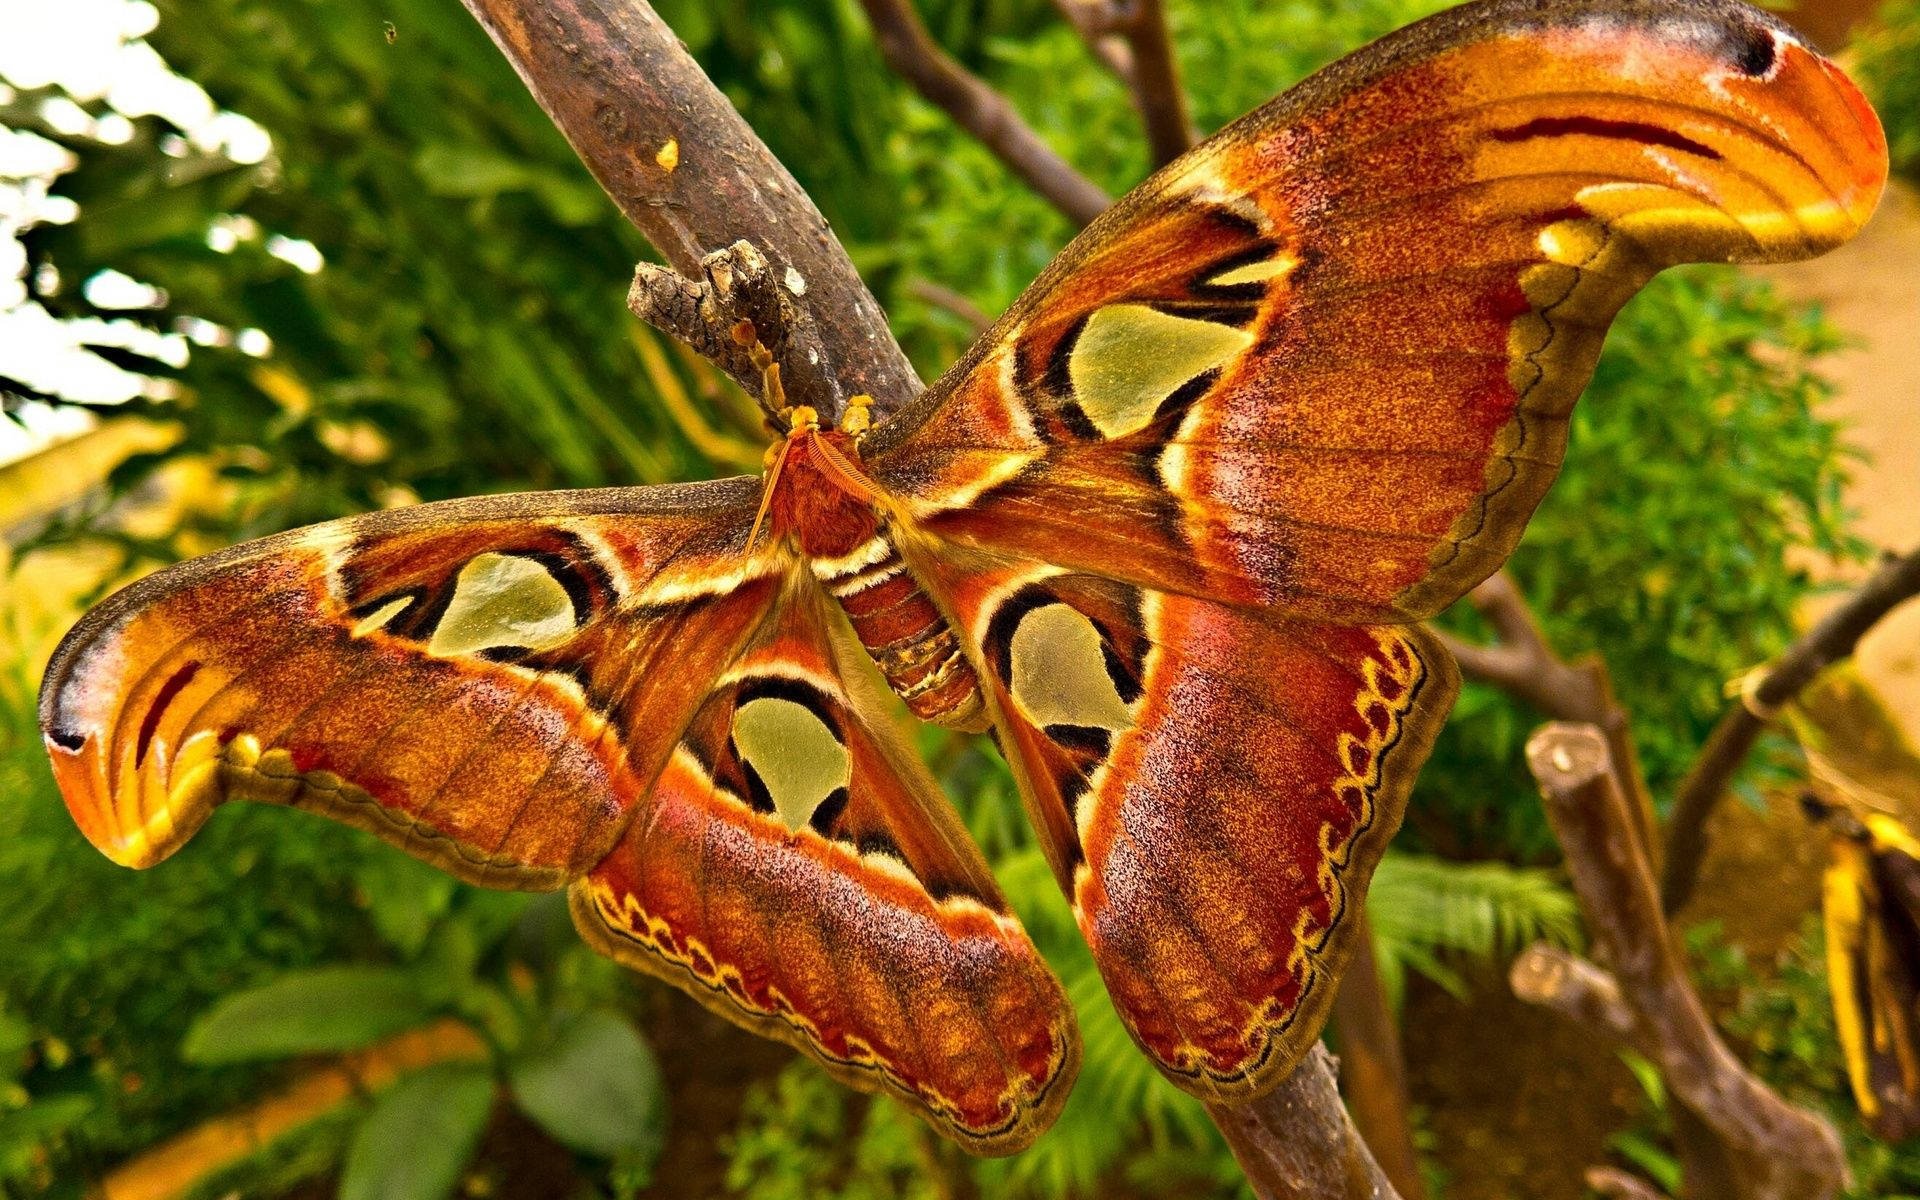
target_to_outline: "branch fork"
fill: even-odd
[[[1666,926],[1652,864],[1642,851],[1633,815],[1603,733],[1589,724],[1553,723],[1538,729],[1527,745],[1527,758],[1566,860],[1583,913],[1610,970],[1545,945],[1530,948],[1512,966],[1511,983],[1519,997],[1550,1007],[1613,1042],[1633,1049],[1658,1066],[1676,1106],[1675,1135],[1689,1197],[1749,1200],[1829,1200],[1851,1181],[1839,1137],[1825,1120],[1788,1104],[1745,1067],[1725,1045],[1687,975],[1684,957]]]

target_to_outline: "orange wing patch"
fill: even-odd
[[[1164,588],[1336,622],[1403,621],[1430,616],[1492,571],[1510,552],[1563,457],[1569,410],[1590,376],[1608,322],[1654,271],[1681,261],[1774,261],[1817,254],[1853,234],[1873,209],[1885,179],[1885,140],[1856,88],[1782,26],[1739,4],[1706,2],[1656,10],[1605,1],[1583,5],[1470,4],[1380,41],[1301,85],[1168,167],[1089,227],[973,351],[920,401],[869,438],[870,468],[925,529],[964,544]]]
[[[656,492],[510,497],[424,506],[294,532],[155,573],[98,608],[63,641],[43,682],[41,719],[56,776],[79,828],[108,856],[129,866],[151,866],[184,844],[218,805],[234,798],[310,808],[362,828],[473,883],[548,890],[580,875],[606,854],[702,694],[694,680],[734,655],[772,601],[771,560],[742,568],[737,555],[752,489],[702,486]],[[639,603],[717,558],[734,574],[703,603]]]

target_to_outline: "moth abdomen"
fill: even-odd
[[[868,543],[840,560],[815,560],[814,571],[846,612],[859,639],[879,667],[891,688],[918,718],[950,727],[979,732],[987,723],[977,677],[954,632],[884,534],[878,534]]]

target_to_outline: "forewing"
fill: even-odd
[[[101,851],[126,866],[149,866],[176,850],[222,801],[244,799],[315,809],[372,832],[466,880],[493,886],[551,890],[582,874],[609,851],[712,681],[740,650],[772,604],[785,561],[742,553],[759,490],[744,478],[716,484],[484,498],[378,513],[283,534],[159,571],[109,598],[71,631],[54,656],[41,687],[41,723],[56,776],[78,826]]]
[[[1345,626],[1281,619],[1259,611],[1042,566],[951,551],[923,563],[977,653],[999,739],[1118,1010],[1141,1047],[1177,1084],[1207,1099],[1243,1099],[1260,1094],[1291,1071],[1319,1034],[1355,932],[1354,913],[1459,685],[1451,657],[1418,626]]]
[[[1009,911],[974,845],[874,693],[873,667],[811,578],[798,578],[775,619],[702,705],[648,801],[611,855],[572,888],[574,919],[589,943],[618,961],[669,980],[721,1014],[755,1031],[794,1044],[852,1086],[894,1093],[945,1133],[977,1153],[1009,1153],[1030,1143],[1059,1112],[1078,1064],[1077,1033],[1065,994]]]
[[[1886,147],[1874,115],[1846,78],[1770,17],[1729,0],[1653,4],[1496,2],[1466,5],[1374,43],[1241,120],[1159,173],[1082,233],[972,352],[920,400],[867,439],[868,465],[922,528],[963,542],[1171,589],[1343,622],[1402,621],[1431,615],[1492,571],[1510,551],[1562,460],[1569,409],[1591,375],[1605,329],[1621,304],[1659,268],[1682,261],[1766,261],[1811,256],[1851,236],[1872,211],[1886,174]]]

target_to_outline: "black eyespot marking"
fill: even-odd
[[[1155,411],[1154,422],[1166,422],[1169,426],[1162,441],[1172,436],[1188,408],[1212,389],[1221,376],[1221,369],[1216,367],[1202,372],[1188,380],[1173,391],[1162,401]]]
[[[1732,35],[1732,60],[1735,66],[1748,76],[1755,77],[1763,76],[1771,70],[1775,62],[1777,53],[1774,35],[1766,29],[1749,27],[1739,30]]]
[[[1088,755],[1092,759],[1104,759],[1111,749],[1112,731],[1099,727],[1061,724],[1048,724],[1042,731],[1052,740],[1064,748]]]
[[[48,738],[59,747],[72,752],[77,752],[84,746],[86,739],[85,734],[77,734],[58,729],[48,730]]]
[[[778,675],[762,675],[746,680],[740,685],[735,697],[735,708],[743,707],[752,700],[764,698],[783,699],[802,706],[821,721],[837,741],[845,746],[846,738],[833,706],[817,688],[800,680]]]
[[[816,832],[825,837],[831,837],[833,827],[850,802],[850,793],[848,787],[839,787],[828,795],[816,808],[810,817],[808,823]]]
[[[886,832],[879,830],[871,830],[861,834],[856,844],[858,850],[862,855],[869,854],[886,855],[905,863],[905,856],[896,842]]]
[[[990,663],[996,675],[1003,681],[1012,680],[1011,641],[1021,622],[1027,614],[1036,609],[1059,601],[1059,596],[1036,584],[1028,584],[1003,602],[990,621],[985,640]]]
[[[1056,344],[1049,358],[1042,382],[1044,388],[1049,394],[1062,399],[1069,399],[1074,395],[1070,367],[1073,352],[1093,314],[1089,312],[1078,318],[1069,329],[1065,331]]]
[[[1067,401],[1057,411],[1062,422],[1073,436],[1084,441],[1097,441],[1103,439],[1103,435],[1086,414],[1077,401]]]
[[[1589,116],[1538,117],[1516,127],[1491,131],[1489,136],[1499,142],[1518,142],[1536,138],[1579,135],[1634,141],[1671,148],[1716,161],[1723,157],[1719,151],[1673,130],[1648,122],[1609,119]]]
[[[1270,262],[1280,254],[1280,246],[1262,236],[1253,246],[1214,261],[1191,277],[1190,289],[1194,295],[1212,300],[1257,306],[1265,297],[1271,285],[1271,280],[1252,280],[1240,283],[1220,284],[1209,281],[1239,269]]]
[[[1190,320],[1203,321],[1242,329],[1251,324],[1258,314],[1259,308],[1257,299],[1253,302],[1204,300],[1198,301],[1163,301],[1154,303],[1149,307],[1165,315]]]
[[[768,788],[750,761],[738,753],[737,746],[733,750],[735,760],[739,765],[745,776],[748,804],[754,811],[769,815],[776,813],[776,806]]]

